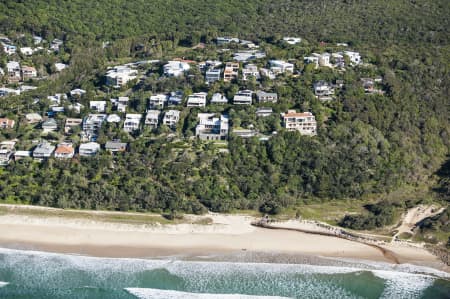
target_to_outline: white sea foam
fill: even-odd
[[[402,272],[389,271],[377,270],[373,270],[372,273],[376,276],[385,280],[385,288],[381,297],[382,298],[419,298],[423,291],[432,285],[435,280],[435,278],[429,275],[419,274],[414,274]]]
[[[235,294],[222,294],[200,293],[194,293],[177,291],[142,288],[125,288],[129,293],[141,299],[191,299],[288,299],[288,297],[262,296],[251,295]]]
[[[7,286],[9,283],[7,282],[0,281],[0,288],[3,287]]]

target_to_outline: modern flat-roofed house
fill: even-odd
[[[252,96],[253,92],[249,90],[242,90],[244,91],[240,91],[236,94],[235,95],[233,99],[233,104],[238,105],[252,105]]]
[[[169,97],[167,96],[169,95],[161,94],[156,94],[158,95],[154,95],[150,96],[149,101],[149,108],[152,109],[162,109],[167,105]]]
[[[58,125],[55,119],[51,118],[49,118],[49,119],[43,122],[41,126],[42,126],[43,132],[46,133],[59,130],[58,129]]]
[[[184,74],[190,70],[190,66],[188,63],[181,61],[168,61],[168,63],[163,67],[164,71],[164,75],[168,77],[178,77]]]
[[[291,45],[294,45],[299,43],[303,40],[301,38],[297,37],[285,37],[284,36],[283,41]]]
[[[37,77],[37,73],[36,68],[28,66],[23,66],[21,72],[22,70],[22,76],[23,80],[32,79],[30,78],[35,78]]]
[[[86,94],[86,90],[81,89],[77,88],[78,89],[74,89],[70,91],[70,95],[73,97],[81,97]]]
[[[14,160],[17,161],[24,158],[31,157],[32,157],[32,151],[16,151],[14,154]]]
[[[276,93],[269,93],[259,90],[256,93],[257,98],[259,103],[276,103],[278,99],[278,97]]]
[[[117,88],[121,87],[125,85],[129,82],[137,78],[137,70],[132,69],[126,66],[116,66],[108,71],[106,74],[106,84],[114,87]]]
[[[238,38],[224,37],[217,37],[216,40],[217,45],[221,45],[228,44],[232,42],[237,43],[239,43],[240,40]]]
[[[175,91],[177,92],[171,92],[168,100],[168,104],[169,106],[173,106],[180,105],[183,101],[183,92],[179,91]]]
[[[250,138],[255,136],[259,133],[256,130],[252,129],[233,129],[232,132],[235,135],[242,138]]]
[[[25,117],[28,123],[31,124],[40,123],[42,120],[42,116],[37,113],[29,113],[25,115]]]
[[[99,144],[95,142],[90,142],[88,143],[84,143],[79,146],[79,155],[82,156],[87,156],[87,157],[91,156],[95,156],[100,150],[100,144]]]
[[[39,143],[33,151],[33,158],[39,160],[41,160],[49,158],[53,153],[56,147],[47,142],[41,142],[43,143]]]
[[[142,119],[142,114],[126,114],[126,117],[124,123],[124,131],[130,133],[134,131],[139,130],[141,121]]]
[[[260,79],[260,74],[257,66],[253,64],[249,64],[245,66],[242,71],[242,80],[245,81],[249,80],[251,78],[255,78],[256,80]]]
[[[7,43],[1,42],[1,43],[3,47],[3,51],[8,55],[12,55],[16,53],[17,49],[17,47],[13,45]]]
[[[360,53],[352,51],[345,51],[344,50],[343,55],[348,56],[350,60],[350,64],[355,65],[357,65],[361,63],[362,61],[360,54]]]
[[[334,95],[334,88],[327,82],[322,80],[317,82],[313,85],[314,88],[314,92],[317,98],[321,99],[322,100],[326,100],[331,99],[331,96]]]
[[[229,82],[233,80],[238,78],[239,67],[239,63],[235,62],[228,62],[227,64],[226,62],[224,73],[224,80],[225,82]]]
[[[226,104],[228,103],[228,99],[223,95],[220,93],[214,93],[211,100],[211,104]]]
[[[67,134],[72,133],[74,128],[78,127],[82,128],[81,127],[83,120],[80,118],[67,118],[65,122],[64,130],[66,135]]]
[[[205,76],[205,81],[208,83],[212,83],[221,79],[221,70],[219,69],[210,69],[206,71]]]
[[[302,135],[306,135],[313,136],[317,134],[317,124],[314,116],[311,112],[307,112],[299,113],[294,110],[289,110],[285,113],[282,113],[281,115],[283,122],[284,127],[289,131],[299,131]]]
[[[97,136],[99,130],[103,124],[106,120],[107,116],[106,114],[89,114],[88,116],[84,118],[83,123],[83,130],[87,136],[88,134],[89,138],[91,138]]]
[[[148,110],[146,115],[144,125],[152,128],[156,128],[158,126],[160,117],[161,111],[157,110]]]
[[[266,117],[272,115],[273,111],[274,110],[270,107],[260,107],[262,108],[258,108],[256,112],[256,116],[259,117]]]
[[[282,60],[269,60],[270,68],[275,74],[288,73],[293,73],[294,69],[294,65],[291,63],[286,62]]]
[[[196,137],[202,140],[226,140],[228,136],[229,128],[229,120],[228,116],[223,114],[219,116],[213,113],[199,113],[198,115],[199,123],[196,128]]]
[[[90,101],[90,109],[96,112],[100,113],[104,113],[106,110],[106,101]]]
[[[205,107],[206,105],[206,101],[207,93],[203,92],[198,92],[200,93],[195,93],[191,95],[188,96],[187,103],[187,107]]]
[[[171,128],[175,128],[180,118],[180,111],[176,110],[169,110],[164,113],[163,121],[163,125],[164,124]]]
[[[9,61],[6,66],[8,77],[8,82],[11,83],[16,83],[20,81],[21,79],[21,67],[19,63],[20,62],[13,61]]]
[[[105,145],[105,150],[109,151],[113,153],[121,152],[125,152],[127,150],[128,144],[120,141],[107,141]]]
[[[54,153],[55,158],[62,159],[69,159],[73,158],[75,151],[73,147],[72,143],[62,143],[58,144]]]
[[[14,127],[15,123],[15,121],[11,119],[7,118],[0,118],[0,128],[3,129],[12,129]]]
[[[15,147],[16,141],[4,141],[0,143],[0,165],[7,165],[13,157],[15,152]]]

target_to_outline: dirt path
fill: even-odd
[[[427,206],[422,205],[409,209],[402,219],[401,225],[397,228],[398,232],[392,237],[392,242],[394,242],[400,234],[405,233],[409,233],[413,234],[413,231],[416,226],[416,224],[424,219],[438,214],[442,212],[445,208],[438,208],[437,206],[431,205]]]

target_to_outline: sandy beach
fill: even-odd
[[[337,238],[290,231],[272,230],[250,226],[255,218],[242,215],[228,215],[210,214],[206,216],[212,219],[212,224],[194,224],[198,217],[192,216],[192,222],[172,225],[115,223],[78,218],[71,218],[52,216],[23,215],[5,212],[0,218],[0,247],[40,250],[53,252],[70,253],[106,257],[159,257],[173,255],[204,255],[218,253],[245,252],[261,252],[285,254],[299,254],[317,256],[361,259],[377,261],[390,262],[378,249],[360,243]],[[410,263],[438,268],[442,270],[449,271],[437,258],[425,250],[420,248],[388,244],[386,248],[393,252],[401,263]],[[300,226],[302,224],[291,221],[287,224]]]

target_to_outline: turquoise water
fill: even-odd
[[[101,258],[4,249],[0,249],[0,298],[157,298],[212,298],[242,298],[248,299],[269,297],[270,298],[434,298],[450,298],[450,282],[445,278],[446,274],[432,269],[407,265],[394,268],[386,264],[377,264],[347,263],[330,260],[328,264],[335,265],[285,264],[253,263],[217,261],[194,261],[170,259],[159,260],[141,259],[121,259]]]

